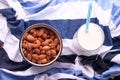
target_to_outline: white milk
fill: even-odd
[[[93,23],[90,23],[89,26],[88,33],[85,32],[86,25],[85,24],[81,26],[75,34],[73,38],[74,38],[73,42],[74,41],[73,43],[76,49],[77,47],[78,50],[89,51],[96,50],[97,49],[103,44],[104,40],[104,33],[100,26],[97,25]]]

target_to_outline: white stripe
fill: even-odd
[[[108,24],[110,31],[112,39],[113,37],[117,36],[115,33],[116,25],[112,22],[114,21],[110,20],[109,25]]]
[[[0,40],[4,42],[8,31],[8,28],[6,27],[7,25],[6,18],[1,15],[3,14],[0,14],[0,20],[1,24],[0,31]]]
[[[112,58],[111,62],[116,62],[114,63],[120,64],[120,53],[118,54],[114,57]]]
[[[0,3],[0,9],[3,9],[8,8],[8,5],[6,1],[5,0],[1,0]]]
[[[0,30],[1,30],[0,33],[0,40],[4,42],[3,48],[4,48],[8,55],[8,56],[12,61],[19,62],[23,61],[23,59],[20,53],[19,48],[19,41],[16,37],[11,34],[9,28],[7,26],[6,18],[1,15],[0,18],[1,25]]]
[[[74,1],[76,2],[71,2],[63,3],[53,6],[49,6],[47,7],[43,10],[35,14],[29,15],[27,16],[25,20],[40,20],[47,19],[51,20],[62,19],[79,19],[86,18],[87,17],[87,13],[88,9],[87,10],[88,6],[88,1],[84,2],[85,1]],[[94,8],[97,6],[94,6],[91,16],[91,17],[95,17],[94,10],[95,12]]]
[[[105,58],[103,57],[107,54],[107,50],[108,51],[114,46],[107,46],[103,45],[99,50],[100,52],[99,53],[102,58]]]
[[[37,74],[45,71],[52,68],[66,68],[76,70],[81,70],[82,72],[83,73],[87,75],[89,77],[93,77],[94,75],[94,71],[91,66],[87,65],[83,66],[82,64],[79,64],[79,66],[73,65],[75,64],[67,63],[56,62],[51,65],[44,67],[37,67],[33,66],[30,68],[24,71],[13,71],[15,72],[11,71],[1,68],[0,70],[2,70],[6,72],[14,75],[23,76],[28,76]]]
[[[48,78],[50,77],[46,74],[42,74],[44,75],[38,75],[33,79],[36,80],[50,80]]]
[[[89,52],[91,51],[87,52],[78,50],[73,46],[74,42],[74,40],[72,39],[63,39],[63,50],[61,55],[70,55],[74,54],[81,55],[86,55],[87,56],[99,54],[99,55],[104,56],[105,55],[104,51],[105,52],[111,49],[112,47],[113,46],[108,46],[102,45],[99,49]]]
[[[109,27],[112,38],[116,37],[120,35],[120,24],[117,26],[114,24],[112,20],[110,20],[109,25]],[[119,17],[120,17],[120,16],[119,15]],[[118,17],[118,19],[119,19],[119,18]]]
[[[62,73],[56,73],[56,74],[49,76],[47,74],[41,75],[36,76],[34,79],[35,80],[56,80],[66,78],[71,79],[74,80],[72,79],[79,80],[86,80],[86,79],[78,77],[77,77],[73,75]]]
[[[96,3],[95,5],[97,6],[93,8],[96,8],[94,10],[96,11],[94,11],[99,21],[99,24],[102,24],[104,26],[108,26],[109,23],[111,19],[111,9],[104,10],[103,8]]]
[[[16,12],[17,19],[24,19],[26,17],[27,13],[27,11],[26,13],[20,4],[17,0],[6,0],[9,6],[13,8]]]
[[[115,28],[117,29],[113,29],[115,30],[111,32],[111,34],[114,38],[115,37],[120,35],[120,24]]]
[[[4,46],[3,47],[7,53],[9,58],[13,61],[18,62],[22,62],[23,60],[23,58],[21,54],[20,55],[19,46],[19,40],[14,36],[9,32],[11,31],[8,31],[6,38],[4,42]]]
[[[55,74],[50,76],[49,79],[50,80],[57,80],[63,78],[73,79],[78,80],[84,80],[86,79],[82,78],[71,75],[63,73],[57,73]]]
[[[63,3],[53,6],[49,6],[47,7],[43,10],[35,14],[28,15],[25,19],[26,21],[29,20],[42,20],[46,19],[50,20],[63,19],[85,19],[87,17],[88,5],[88,1],[78,1],[74,2]],[[110,16],[111,9],[107,10],[103,10],[100,6],[99,7],[97,3],[93,2],[93,7],[91,16],[92,18],[97,17],[98,17],[99,21],[100,19],[100,24],[107,25],[108,25],[108,23],[110,19],[111,14]]]
[[[71,39],[64,39],[62,40],[63,42],[63,49],[61,55],[71,55],[76,53],[73,46],[73,40]]]

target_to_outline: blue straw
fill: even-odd
[[[87,17],[86,24],[86,33],[88,33],[89,27],[90,19],[92,8],[93,0],[90,0],[89,4]]]

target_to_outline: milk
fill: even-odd
[[[84,32],[86,31],[85,28],[86,30],[86,25],[85,24],[81,26],[75,34],[73,38],[74,38],[74,40],[73,44],[76,49],[77,47],[77,50],[84,51],[90,51],[98,49],[103,43],[104,41],[104,33],[100,26],[97,25],[93,23],[90,23],[89,25],[88,32]]]

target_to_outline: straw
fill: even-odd
[[[93,0],[90,0],[89,4],[87,17],[86,24],[86,33],[88,33],[89,27],[90,19],[92,8]]]

